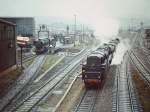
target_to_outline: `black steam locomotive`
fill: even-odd
[[[113,55],[116,50],[116,47],[119,42],[119,39],[114,39],[116,40],[111,40],[110,42],[99,47],[94,51],[87,57],[86,62],[85,64],[82,64],[82,80],[84,81],[85,85],[91,84],[92,82],[92,84],[99,83],[103,80],[106,72],[108,70],[113,58]]]
[[[50,46],[50,40],[47,38],[42,38],[44,39],[39,39],[35,41],[34,40],[35,50],[36,54],[40,54],[44,53],[48,51],[48,46]]]

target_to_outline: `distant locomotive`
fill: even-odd
[[[87,57],[86,62],[85,64],[82,64],[82,80],[84,81],[85,85],[96,83],[100,83],[104,78],[106,71],[108,71],[110,65],[112,61],[114,52],[115,52],[117,44],[119,43],[119,39],[114,39],[116,40],[112,40],[107,44],[105,43],[104,45],[99,47],[94,51]]]
[[[36,54],[40,54],[44,53],[48,51],[48,46],[50,46],[50,40],[47,38],[42,38],[44,39],[39,39],[35,41],[34,40],[35,50]]]

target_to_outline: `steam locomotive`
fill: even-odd
[[[51,40],[48,38],[42,38],[34,41],[35,50],[36,54],[41,54],[46,53],[49,49],[49,52],[54,53],[55,53],[61,50],[61,48],[56,45],[56,39],[51,39]]]
[[[99,47],[88,56],[87,57],[86,61],[83,65],[82,63],[82,80],[84,81],[85,85],[96,83],[100,83],[104,78],[106,71],[108,71],[110,65],[112,61],[114,53],[116,50],[117,44],[121,41],[118,38],[113,40],[112,40],[108,43],[106,43]]]
[[[48,51],[48,46],[50,46],[50,40],[47,38],[42,38],[44,39],[39,39],[35,41],[34,40],[35,50],[36,54],[40,54],[44,53]]]

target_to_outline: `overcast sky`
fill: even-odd
[[[150,12],[149,14],[150,6],[150,0],[0,0],[0,16],[46,16],[57,17],[61,17],[69,19],[73,19],[75,14],[77,15],[77,19],[83,22],[92,24],[95,28],[103,30],[100,26],[108,26],[109,23],[113,26],[111,27],[117,28],[119,23],[116,20],[116,18],[150,18]]]
[[[87,16],[95,14],[95,15],[110,16],[120,17],[124,16],[139,17],[150,17],[150,13],[149,15],[148,13],[150,9],[150,0],[0,0],[0,16],[64,16],[68,17],[74,15],[72,14],[76,14],[82,16]]]

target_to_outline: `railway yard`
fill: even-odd
[[[125,51],[121,60],[118,64],[114,63],[114,60],[117,60],[118,50],[119,45],[122,44],[123,39],[120,39],[120,43],[119,43],[113,56],[112,63],[108,68],[105,74],[104,78],[101,82],[96,85],[86,85],[85,80],[83,81],[82,71],[82,66],[85,61],[87,56],[92,52],[91,46],[87,46],[83,48],[78,52],[73,55],[59,55],[54,64],[47,67],[47,70],[42,71],[42,66],[47,60],[46,56],[49,54],[44,54],[38,55],[31,53],[23,55],[23,64],[24,68],[23,72],[16,80],[7,91],[5,95],[1,95],[0,100],[0,112],[112,112],[150,112],[150,56],[149,58],[150,51],[142,46],[137,45],[142,45],[139,40],[140,34],[134,32],[133,34],[125,34],[133,37],[129,44],[124,46],[132,45]],[[18,58],[18,64],[20,64],[20,58]]]
[[[0,5],[0,112],[150,112],[150,16],[149,12],[150,8],[150,0],[1,0]]]

